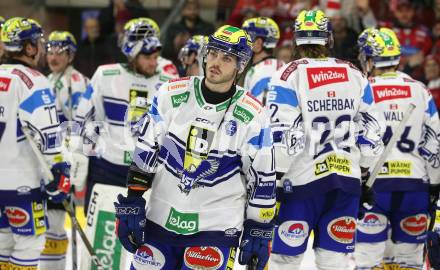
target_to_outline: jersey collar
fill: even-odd
[[[231,101],[229,99],[219,104],[214,105],[206,102],[201,91],[201,81],[199,77],[195,77],[194,80],[195,97],[198,105],[203,109],[206,110],[210,110],[215,109],[216,113],[217,112],[224,110],[228,107],[234,103],[243,95],[244,91],[242,90],[237,89],[236,93],[233,95]]]

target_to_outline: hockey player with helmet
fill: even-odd
[[[259,101],[265,104],[269,81],[274,72],[278,70],[284,63],[273,56],[273,49],[275,48],[280,37],[280,31],[276,22],[270,18],[266,17],[258,17],[254,18],[251,18],[244,21],[242,27],[252,38],[254,42],[252,64],[250,68],[247,72],[244,79],[244,88],[249,90]]]
[[[47,225],[45,219],[45,202],[47,197],[55,202],[59,202],[65,199],[70,188],[69,173],[69,165],[63,161],[59,139],[59,123],[56,110],[55,98],[52,92],[49,82],[46,77],[36,70],[44,56],[44,46],[42,40],[43,31],[39,23],[34,20],[20,17],[15,17],[6,21],[1,32],[1,40],[5,46],[5,61],[0,67],[0,152],[2,156],[2,161],[0,165],[0,178],[2,182],[0,190],[0,269],[38,269],[40,254],[44,247]],[[41,190],[42,180],[39,162],[23,132],[22,127],[27,127],[40,150],[44,159],[51,165],[54,181],[45,185],[46,194]]]
[[[203,76],[203,65],[202,63],[203,59],[203,55],[202,50],[208,42],[208,36],[196,35],[191,37],[181,49],[179,53],[178,57],[183,67],[185,76]]]
[[[369,82],[351,63],[328,57],[332,41],[330,22],[321,10],[304,10],[298,16],[295,23],[296,60],[285,66],[275,73],[269,85],[268,102],[267,106],[271,109],[277,172],[277,199],[280,203],[269,265],[269,269],[299,269],[311,231],[314,230],[314,246],[317,269],[348,269],[347,253],[353,252],[356,221],[360,196],[361,203],[370,201],[369,194],[361,194],[361,176],[382,151],[383,147],[381,140],[383,129],[373,108],[374,102]],[[362,135],[357,137],[356,130]]]
[[[272,221],[275,205],[275,177],[272,142],[268,116],[263,106],[243,88],[236,85],[236,78],[244,69],[251,57],[252,42],[248,34],[240,28],[224,25],[210,36],[206,47],[204,61],[206,77],[188,77],[170,81],[162,86],[154,98],[153,104],[141,129],[134,156],[134,161],[127,176],[128,196],[119,195],[115,204],[119,239],[126,249],[135,254],[131,269],[232,269],[235,258],[235,254],[241,234],[241,250],[237,260],[242,264],[249,264],[253,258],[258,258],[257,269],[263,270],[269,256],[269,243],[272,237]],[[140,195],[151,187],[151,195],[146,212],[146,203]]]
[[[120,186],[125,186],[128,169],[132,161],[132,155],[137,137],[139,133],[137,124],[152,102],[152,97],[163,83],[177,76],[163,70],[159,72],[157,68],[160,51],[162,46],[158,38],[152,34],[154,31],[149,20],[139,19],[134,19],[126,22],[122,50],[129,60],[127,64],[120,63],[100,66],[95,73],[86,91],[81,99],[76,112],[75,118],[83,128],[83,134],[87,141],[92,144],[93,149],[90,153],[89,163],[88,180],[85,202],[87,208],[91,192],[95,183]]]
[[[402,120],[403,114],[411,103],[415,104],[415,109],[411,115],[401,136],[387,158],[373,186],[375,201],[373,208],[367,211],[363,219],[358,221],[357,241],[355,249],[355,258],[358,269],[383,269],[381,265],[386,244],[388,223],[391,229],[392,251],[396,265],[402,269],[422,269],[423,257],[423,243],[425,242],[429,208],[436,207],[436,200],[431,202],[429,194],[438,196],[440,161],[439,151],[440,123],[437,110],[432,96],[423,84],[414,80],[404,73],[396,72],[400,57],[400,44],[394,32],[387,28],[364,30],[359,37],[358,42],[360,49],[360,58],[362,66],[365,72],[372,76],[370,80],[376,107],[383,115],[386,122],[386,131],[382,141],[387,144],[395,128]]]
[[[80,191],[84,185],[87,170],[88,158],[82,154],[73,151],[71,136],[66,132],[71,132],[65,121],[71,121],[79,101],[81,94],[85,92],[89,80],[72,66],[76,50],[76,41],[74,37],[71,33],[63,31],[54,31],[49,36],[46,45],[46,55],[48,65],[52,73],[48,77],[55,95],[55,100],[58,112],[58,116],[64,129],[62,141],[65,147],[69,148],[70,160],[72,164],[71,171],[79,175],[78,171],[82,172],[82,179],[79,180],[75,177],[71,176],[71,184]],[[46,244],[41,256],[40,269],[66,269],[66,256],[68,240],[64,226],[65,216],[65,211],[62,204],[56,204],[49,201],[47,205],[47,216],[49,227],[46,233]]]
[[[1,41],[0,42],[0,65],[2,61],[2,57],[4,53],[4,47]],[[0,16],[0,33],[2,28],[2,27],[5,21],[4,17]]]
[[[145,37],[156,36],[159,40],[160,38],[160,29],[158,25],[153,19],[144,17],[139,17],[141,18],[134,19],[133,18],[132,23],[140,23],[146,27],[148,27],[148,30]],[[160,72],[171,74],[174,76],[178,76],[178,71],[176,67],[171,60],[164,58],[161,56],[159,56],[157,62],[157,71]],[[126,27],[129,25],[127,24],[124,26]]]

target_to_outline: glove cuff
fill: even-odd
[[[244,222],[244,231],[249,233],[251,236],[256,237],[268,239],[272,239],[273,229],[274,225],[271,223],[262,223],[258,222],[249,219]]]

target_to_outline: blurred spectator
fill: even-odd
[[[397,37],[398,37],[402,47],[401,49],[402,53],[400,68],[399,69],[408,74],[417,80],[423,80],[423,69],[422,65],[426,54],[430,52],[432,46],[432,42],[429,31],[426,27],[415,22],[414,18],[416,10],[414,4],[409,0],[397,0],[395,1],[391,1],[391,6],[390,8],[393,12],[395,18],[394,21],[390,22],[381,23],[381,26],[392,28],[396,33]]]
[[[274,16],[275,8],[277,5],[277,0],[238,0],[231,14],[226,23],[238,27],[240,27],[245,20],[251,18],[261,16],[270,17]]]
[[[103,35],[110,35],[116,32],[117,23],[121,24],[121,20],[123,21],[122,26],[129,20],[133,18],[142,17],[149,17],[148,11],[144,8],[140,0],[110,0],[109,6],[101,11],[99,16],[99,20],[101,28]]]
[[[338,4],[338,1],[325,0],[321,0],[320,3],[321,8],[326,11],[326,16],[333,17],[334,10],[340,9],[340,16],[344,18],[347,26],[352,29],[356,32],[361,32],[363,29],[376,26],[377,22],[373,12],[371,8],[370,0],[340,0],[340,4]],[[323,6],[323,2],[327,2],[326,5]]]
[[[78,46],[76,61],[75,65],[79,71],[88,77],[92,76],[98,66],[104,64],[112,62],[109,56],[112,53],[107,51],[105,40],[100,34],[100,27],[99,22],[97,18],[89,17],[84,22],[84,30],[86,34],[86,38],[81,41]]]
[[[424,66],[425,77],[427,82],[427,86],[428,88],[431,92],[435,100],[438,109],[439,107],[440,109],[440,57],[435,55],[430,55],[426,57],[426,58]]]
[[[331,51],[332,56],[342,60],[346,60],[355,63],[357,60],[358,51],[357,46],[357,40],[358,34],[351,28],[347,27],[347,23],[345,18],[343,18],[339,13],[334,13],[330,19],[332,24],[333,30],[334,45]]]
[[[110,57],[109,61],[113,63],[126,63],[126,57],[121,51],[123,35],[124,35],[124,26],[130,19],[126,13],[120,13],[116,15],[114,29],[114,33],[109,36],[104,39],[106,39],[105,44],[106,42],[107,51]]]
[[[288,46],[284,46],[278,47],[278,48],[275,53],[277,60],[280,60],[284,62],[284,63],[288,63],[292,61],[293,55],[293,50],[292,45],[286,45]]]
[[[181,12],[181,19],[179,22],[171,24],[165,34],[165,38],[163,43],[163,47],[162,56],[172,61],[178,66],[178,53],[183,46],[190,37],[194,35],[211,35],[214,31],[214,26],[210,23],[206,22],[200,18],[200,6],[198,0],[186,0]]]

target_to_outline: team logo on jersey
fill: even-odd
[[[190,247],[185,249],[184,260],[185,266],[191,269],[201,269],[212,270],[219,269],[223,264],[224,260],[223,255],[220,249],[216,247]]]
[[[373,90],[375,102],[377,103],[388,100],[400,99],[409,98],[411,97],[411,93],[410,86],[406,85],[375,85],[377,86],[373,86]]]
[[[146,91],[137,90],[133,89],[130,89],[129,96],[129,107],[127,112],[128,114],[128,121],[133,122],[135,122],[139,120],[148,109],[149,106],[148,101],[148,92]]]
[[[219,161],[212,159],[204,160],[197,166],[193,165],[188,169],[185,169],[181,172],[179,172],[180,178],[180,182],[178,185],[178,187],[182,193],[188,195],[192,189],[201,187],[198,180],[204,179],[209,176],[217,172],[219,165]]]
[[[316,164],[315,167],[315,175],[318,176],[328,172],[334,173],[351,174],[351,161],[343,156],[339,156],[335,154],[330,154],[332,155],[327,156],[325,160]]]
[[[0,77],[0,91],[6,92],[7,91],[8,91],[10,84],[11,80],[10,78]]]
[[[344,82],[348,81],[348,76],[346,67],[317,67],[315,68],[307,68],[307,76],[309,85],[309,89],[311,89],[325,85]]]
[[[234,120],[229,120],[225,125],[225,130],[227,135],[232,136],[236,133],[237,129],[237,122]]]
[[[280,225],[278,229],[278,235],[283,242],[287,245],[291,247],[298,247],[302,245],[308,237],[309,229],[307,222],[303,221],[286,221]]]
[[[381,169],[381,170],[378,175],[399,176],[410,176],[412,171],[412,162],[410,161],[403,161],[396,160],[394,161],[389,161],[385,162]]]
[[[344,217],[336,218],[329,222],[327,229],[328,234],[331,238],[337,242],[344,244],[350,244],[353,242],[354,236],[356,229],[356,222],[354,218],[352,217],[346,216]]]
[[[28,212],[22,208],[18,207],[6,207],[6,215],[8,218],[9,224],[13,227],[22,227],[28,223],[30,219],[30,216]]]
[[[384,215],[376,213],[372,213],[368,212],[369,213],[366,213],[364,218],[358,224],[358,225],[357,229],[361,232],[367,234],[376,234],[381,232],[386,229],[387,225],[387,219]]]
[[[418,236],[422,234],[426,231],[427,227],[427,223],[428,219],[427,220],[427,215],[423,214],[419,214],[413,216],[407,217],[402,220],[401,219],[400,225],[401,229],[406,233],[412,236]]]
[[[144,246],[139,247],[134,255],[134,261],[142,265],[147,265],[154,268],[161,269],[164,267],[165,263],[165,257],[160,250],[150,245],[146,244],[142,245]]]

